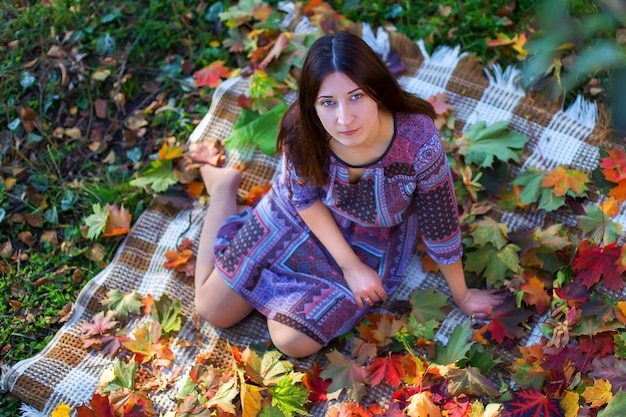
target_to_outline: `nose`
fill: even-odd
[[[353,117],[353,113],[349,106],[347,104],[341,103],[337,106],[337,122],[342,125],[347,125],[351,122]]]

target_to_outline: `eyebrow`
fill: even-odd
[[[351,94],[359,90],[362,90],[361,86],[356,88],[348,92],[347,95]],[[334,96],[318,96],[317,99],[326,98],[331,98]]]

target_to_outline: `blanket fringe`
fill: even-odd
[[[0,365],[0,394],[4,394],[8,392],[9,392],[8,381],[8,374],[10,370],[10,366],[4,363]]]
[[[424,63],[431,63],[438,66],[453,69],[455,68],[460,60],[468,54],[465,52],[460,53],[460,44],[454,47],[446,46],[439,46],[433,51],[432,55],[429,55],[425,47],[424,41],[420,39],[417,44],[424,58]]]
[[[47,415],[42,412],[38,410],[32,406],[22,403],[20,410],[20,416],[23,417],[47,417]]]
[[[567,109],[563,111],[563,114],[568,117],[590,128],[594,128],[598,120],[598,108],[595,102],[588,101],[580,94],[571,105]]]
[[[386,61],[390,50],[390,39],[389,35],[382,27],[378,27],[376,35],[375,36],[371,27],[368,23],[362,23],[362,38],[378,55],[382,57],[383,61]]]
[[[484,67],[484,73],[489,80],[490,84],[501,88],[506,91],[519,95],[523,95],[524,91],[519,82],[520,78],[522,75],[522,71],[513,66],[509,66],[502,70],[502,67],[498,64],[494,64],[489,69]]]

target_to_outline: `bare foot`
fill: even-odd
[[[205,164],[200,167],[200,172],[207,191],[209,195],[214,196],[221,192],[228,192],[230,193],[235,192],[241,183],[242,175],[240,171],[234,168],[228,167],[217,167],[207,164]]]

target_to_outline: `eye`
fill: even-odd
[[[355,101],[358,100],[363,97],[363,94],[362,93],[358,93],[356,94],[355,94],[351,96],[351,100]]]
[[[321,102],[320,100],[320,105],[326,107],[332,106],[332,105],[336,103],[332,100],[322,100]]]

